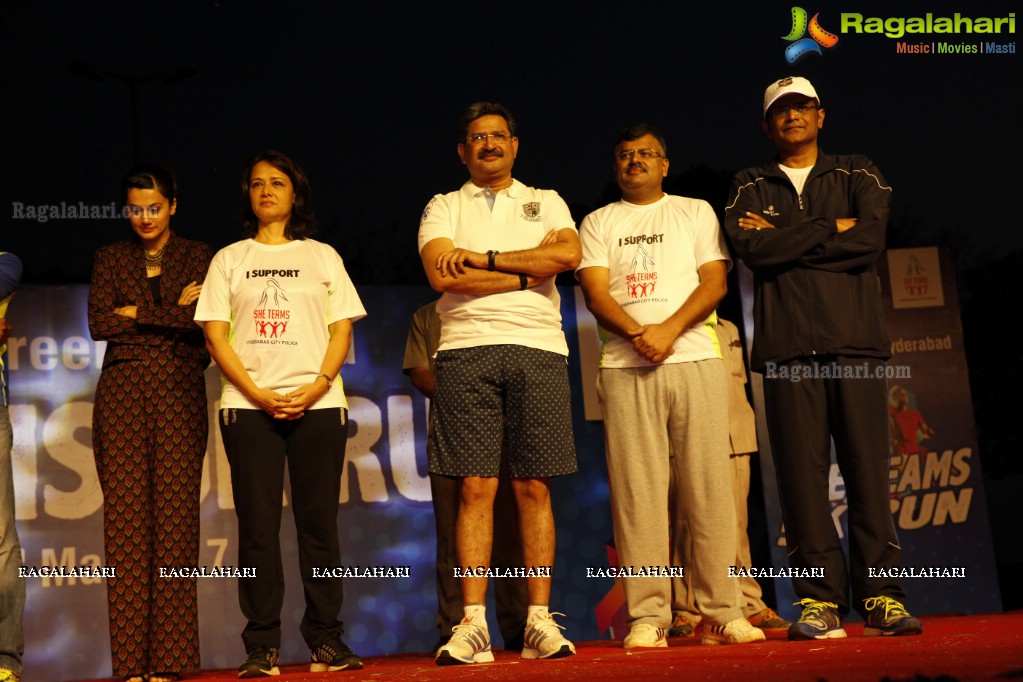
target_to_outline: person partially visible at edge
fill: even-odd
[[[787,633],[792,640],[846,637],[841,621],[853,608],[865,619],[865,635],[910,635],[922,633],[922,622],[908,613],[897,569],[901,566],[901,552],[889,506],[889,424],[885,371],[890,345],[885,332],[876,263],[883,250],[893,191],[867,156],[825,154],[817,144],[826,113],[815,88],[805,77],[786,77],[769,84],[764,94],[762,129],[778,151],[775,162],[742,171],[735,177],[726,209],[725,229],[738,255],[754,273],[754,337],[750,368],[762,372],[767,428],[777,473],[790,567],[805,570],[791,580],[803,612]],[[829,497],[830,445],[832,439],[847,492],[850,554],[847,562],[832,518]],[[868,378],[842,369],[869,367]]]
[[[664,194],[662,186],[669,167],[665,138],[651,124],[639,123],[623,128],[614,144],[612,166],[622,199],[588,214],[580,227],[583,256],[576,272],[588,307],[600,325],[602,343],[597,388],[603,419],[615,543],[621,566],[669,566],[672,552],[667,541],[672,518],[688,520],[693,543],[692,552],[677,550],[674,554],[688,557],[696,605],[704,618],[703,644],[745,644],[766,638],[743,617],[738,589],[726,571],[735,559],[736,524],[728,457],[728,377],[714,330],[717,306],[727,291],[726,278],[731,261],[714,211],[706,201]],[[666,633],[672,623],[670,575],[624,579],[629,631],[622,644],[627,649],[667,647]],[[673,543],[682,542],[683,533],[673,533]],[[675,507],[669,516],[669,499]]]
[[[9,381],[7,350],[7,341],[13,328],[7,319],[7,308],[21,280],[22,266],[20,259],[13,253],[0,251],[0,682],[19,682],[23,670],[24,638],[22,621],[26,594],[25,580],[18,573],[23,559],[16,526],[12,454],[13,434],[9,411]]]
[[[367,314],[336,250],[309,237],[316,225],[308,179],[297,163],[279,151],[270,150],[250,158],[243,171],[241,201],[244,239],[220,250],[213,259],[194,318],[202,326],[210,352],[225,377],[221,401],[220,428],[229,465],[238,524],[238,567],[255,569],[255,576],[238,580],[239,604],[247,622],[241,636],[248,656],[238,669],[241,679],[278,675],[284,588],[280,535],[285,464],[289,472],[306,609],[299,629],[311,652],[311,672],[362,669],[362,662],[342,640],[342,578],[313,576],[314,567],[341,565],[337,518],[348,425],[348,412],[340,372],[352,342],[352,325]]]
[[[518,509],[524,563],[537,574],[527,578],[528,611],[522,659],[552,659],[576,653],[548,608],[555,551],[555,530],[550,495],[550,477],[577,471],[572,429],[567,363],[568,350],[562,327],[555,275],[574,268],[580,259],[579,237],[565,202],[554,191],[530,188],[511,176],[519,145],[514,116],[500,103],[478,102],[469,106],[460,119],[457,152],[471,177],[459,190],[433,197],[422,214],[417,245],[430,286],[442,293],[437,308],[442,324],[436,371],[433,441],[429,467],[431,474],[460,478],[460,500],[456,534],[459,565],[490,567],[494,507],[503,444],[507,444],[507,460]],[[461,577],[464,617],[435,658],[439,665],[493,661],[485,610],[486,576]]]
[[[192,319],[212,253],[207,244],[182,238],[171,230],[171,219],[178,209],[176,178],[168,167],[150,164],[133,167],[123,179],[122,191],[133,236],[96,251],[88,300],[88,320],[92,339],[107,341],[93,412],[93,450],[103,498],[106,563],[116,574],[107,579],[112,669],[115,676],[133,680],[171,680],[200,667],[196,579],[160,579],[160,568],[197,565],[199,558],[200,481],[209,432],[204,371],[211,361]]]

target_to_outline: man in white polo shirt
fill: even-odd
[[[554,281],[558,273],[576,268],[581,254],[577,231],[566,204],[555,191],[530,188],[512,178],[512,169],[519,146],[514,119],[504,106],[482,101],[469,106],[460,119],[458,153],[471,178],[456,192],[435,196],[424,210],[419,231],[419,251],[430,285],[442,295],[436,307],[442,323],[437,359],[430,473],[460,479],[460,501],[456,533],[460,570],[475,569],[461,577],[465,618],[435,657],[439,665],[493,661],[484,607],[493,531],[493,503],[497,489],[502,442],[507,442],[508,463],[519,513],[524,559],[527,578],[529,604],[522,659],[555,658],[576,653],[548,609],[555,544],[555,530],[549,492],[549,477],[577,471],[571,424],[566,343],[561,325],[560,300]]]

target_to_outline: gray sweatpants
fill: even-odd
[[[678,500],[688,511],[692,541],[691,565],[685,567],[706,625],[723,624],[742,617],[741,600],[736,579],[728,577],[728,567],[735,561],[736,523],[729,462],[727,378],[723,360],[707,360],[645,367],[601,369],[596,383],[603,416],[615,540],[620,566],[670,566],[669,523],[669,466],[677,466]],[[665,628],[671,624],[671,583],[668,577],[622,578],[627,601],[629,626],[646,623]]]

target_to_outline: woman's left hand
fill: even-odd
[[[198,298],[201,292],[202,284],[192,281],[184,287],[178,299],[177,304],[181,306],[188,306],[195,302]]]
[[[329,385],[317,378],[313,382],[302,386],[287,394],[290,401],[286,407],[279,408],[275,416],[281,419],[297,419],[303,416],[305,410],[311,407],[327,392]]]

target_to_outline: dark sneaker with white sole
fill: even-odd
[[[346,670],[358,670],[363,668],[363,664],[360,658],[340,639],[335,639],[319,646],[311,652],[310,672],[332,672]]]
[[[247,659],[239,668],[238,677],[245,679],[272,676],[278,676],[280,672],[278,667],[279,649],[274,647],[257,647],[248,653]]]
[[[885,596],[878,596],[864,600],[867,613],[864,630],[864,636],[894,636],[922,634],[923,628],[920,620],[910,615],[901,602],[893,598]]]
[[[805,598],[795,604],[802,606],[803,610],[799,620],[789,627],[788,640],[806,640],[838,638],[844,638],[848,635],[842,626],[837,604]]]

